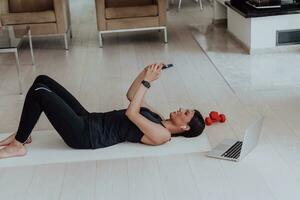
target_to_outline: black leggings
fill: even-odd
[[[44,75],[40,75],[35,80],[28,92],[26,96],[18,129],[15,138],[18,142],[24,143],[26,142],[43,111],[55,129],[60,135],[66,144],[72,148],[83,149],[87,149],[91,148],[89,133],[88,122],[87,117],[89,113],[65,88],[49,77]]]

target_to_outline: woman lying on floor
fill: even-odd
[[[122,110],[118,110],[102,113],[90,113],[64,88],[52,79],[44,75],[38,76],[27,93],[19,125],[17,132],[8,137],[0,142],[0,146],[6,146],[0,150],[0,158],[4,158],[20,156],[24,156],[27,152],[25,144],[30,143],[31,139],[30,135],[42,112],[44,112],[51,123],[67,145],[76,149],[96,149],[111,146],[124,141],[135,142],[139,142],[148,145],[160,145],[170,141],[171,136],[195,137],[201,134],[205,127],[203,118],[199,111],[190,109],[183,109],[170,113],[170,119],[165,119],[146,104],[143,98],[150,87],[150,83],[158,79],[160,76],[163,64],[153,64],[146,67],[136,78],[127,92],[127,96],[130,103],[127,109]]]

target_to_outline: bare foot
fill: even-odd
[[[9,145],[12,141],[14,141],[16,133],[15,135],[15,133],[11,135],[5,139],[1,141],[0,142],[0,146],[5,146]],[[32,139],[30,135],[24,144],[30,144],[32,141]]]
[[[24,145],[16,140],[15,140],[12,142],[7,146],[1,149],[0,150],[0,159],[13,157],[17,157],[26,155],[27,151]]]
[[[1,141],[0,142],[0,146],[5,146],[10,144],[14,139],[16,134],[14,132],[13,134]]]
[[[32,137],[30,135],[24,144],[30,144],[32,141]]]

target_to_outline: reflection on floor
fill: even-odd
[[[213,62],[224,76],[225,78],[236,91],[242,91],[246,92],[256,90],[282,90],[296,88],[300,87],[300,68],[298,67],[300,58],[299,50],[291,51],[285,51],[274,53],[265,53],[250,55],[248,55],[245,49],[226,32],[226,25],[201,25],[194,28],[194,36],[196,40],[202,48],[208,55]]]

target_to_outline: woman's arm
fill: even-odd
[[[140,72],[131,85],[128,90],[126,95],[127,99],[131,102],[133,99],[138,89],[141,84],[142,80],[144,80],[146,75],[146,69],[151,65],[149,65]],[[144,98],[141,104],[141,107],[146,107],[152,111],[152,112],[157,113],[163,120],[164,118],[161,113],[160,113],[155,109],[147,103],[145,99]]]
[[[142,104],[143,100],[148,89],[144,86],[145,85],[140,84],[131,102],[130,103],[126,112],[127,117],[140,129],[151,142],[147,143],[153,145],[157,145],[162,144],[170,140],[171,135],[169,131],[162,126],[149,120],[142,115],[140,113],[140,108]],[[147,68],[146,74],[145,76],[145,80],[151,82],[159,78],[160,73],[163,65],[161,65],[153,64]]]
[[[146,73],[146,71],[147,67],[144,69],[143,69],[135,79],[128,90],[126,95],[128,100],[131,101],[132,101],[132,100],[136,93],[142,81],[143,80],[144,80]]]

